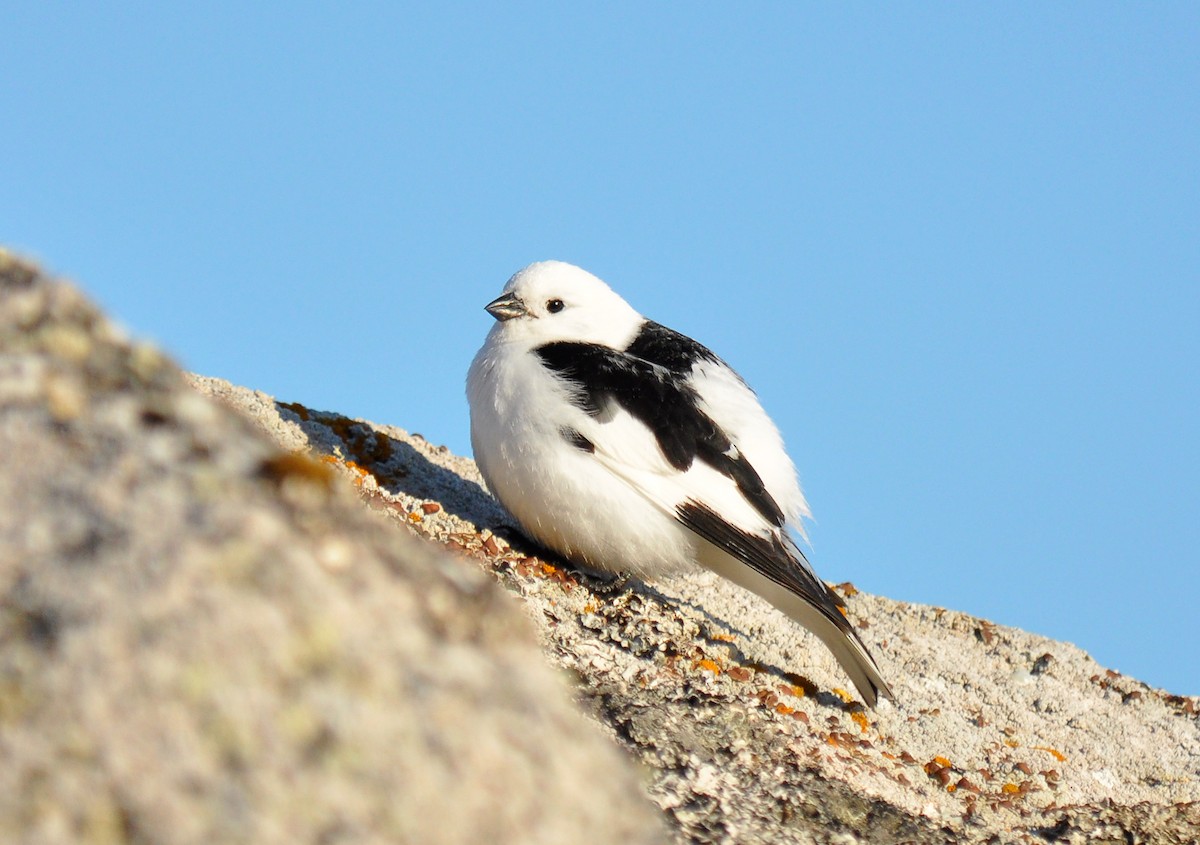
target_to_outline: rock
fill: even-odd
[[[0,496],[21,506],[0,516],[0,749],[0,828],[6,841],[100,838],[153,841],[315,839],[538,841],[648,840],[660,832],[611,749],[642,766],[642,787],[680,842],[821,843],[1195,842],[1200,824],[1200,702],[1152,688],[1099,666],[1077,647],[939,608],[895,602],[838,585],[900,701],[867,712],[840,688],[846,680],[818,641],[748,593],[703,572],[657,582],[599,583],[524,541],[484,488],[472,463],[415,434],[286,402],[212,378],[186,377],[197,390],[245,416],[236,418],[182,388],[175,368],[152,351],[95,338],[110,330],[77,296],[8,261],[0,317],[0,446],[19,457],[0,472]],[[608,748],[569,714],[509,606],[523,609],[549,661],[575,678],[574,699],[611,740]],[[76,304],[30,306],[21,289]],[[498,812],[499,835],[481,833],[487,813]],[[499,773],[499,759],[513,760],[516,774]],[[322,828],[313,818],[348,820]]]
[[[192,390],[174,364],[150,346],[130,344],[77,292],[0,251],[0,716],[0,842],[21,843],[657,842],[667,840],[659,814],[643,795],[635,767],[576,710],[560,677],[543,660],[527,620],[491,578],[366,510],[326,462],[283,452],[245,418]]]
[[[278,442],[333,461],[368,506],[383,511],[420,536],[455,548],[492,573],[524,603],[551,660],[578,675],[580,702],[652,775],[647,789],[685,842],[940,843],[1078,841],[1196,841],[1200,808],[1200,732],[1197,699],[1171,695],[1101,667],[1075,646],[944,609],[891,601],[838,584],[900,701],[868,712],[840,687],[847,682],[829,653],[811,636],[752,595],[704,572],[650,584],[611,585],[595,581],[526,542],[486,492],[473,463],[401,430],[281,402],[215,379],[192,377],[195,386],[253,417]],[[428,517],[420,506],[433,499],[444,506]]]

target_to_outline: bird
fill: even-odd
[[[880,696],[896,700],[867,647],[848,621],[844,602],[815,572],[792,535],[811,514],[779,431],[745,380],[703,344],[641,315],[605,282],[580,267],[560,261],[540,261],[518,270],[485,309],[496,320],[467,372],[471,442],[476,462],[486,485],[529,537],[587,572],[655,578],[701,566],[758,595],[816,635],[833,654],[866,704],[874,709]]]

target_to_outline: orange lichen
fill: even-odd
[[[315,422],[325,426],[342,441],[348,464],[352,463],[374,476],[378,483],[385,486],[394,484],[398,479],[408,475],[406,467],[393,465],[396,457],[395,440],[383,432],[374,430],[371,426],[336,414],[312,411],[296,403],[278,403],[279,407],[293,412],[304,422]]]
[[[696,667],[702,670],[709,671],[715,675],[719,675],[721,671],[720,667],[713,661],[709,659],[701,659],[695,662]]]
[[[932,761],[943,767],[953,767],[951,761],[944,757],[940,756],[936,756]]]
[[[1044,746],[1032,746],[1033,749],[1045,751],[1053,756],[1060,762],[1066,762],[1066,756],[1059,751],[1053,748]]]
[[[930,778],[938,781],[939,785],[946,787],[950,792],[954,789],[949,789],[953,776],[953,769],[948,765],[943,765],[942,762],[946,758],[935,758],[924,765],[923,769]]]
[[[861,711],[856,711],[850,714],[852,721],[859,725],[860,729],[863,733],[868,732],[869,724],[866,714]]]
[[[832,692],[840,698],[846,703],[850,703],[854,701],[854,697],[844,689],[838,688],[833,688]]]
[[[355,486],[361,486],[366,478],[368,471],[352,461],[344,460],[332,455],[325,455],[320,458],[324,463],[343,466],[357,473],[358,477],[355,480]]]
[[[296,479],[327,488],[331,487],[334,479],[334,474],[326,464],[315,460],[302,453],[286,453],[264,460],[260,465],[259,472],[261,476],[281,484],[288,479]]]
[[[980,620],[979,624],[975,629],[974,633],[978,640],[982,642],[986,645],[991,645],[994,641],[996,636],[995,631],[995,626],[991,623],[984,620]]]
[[[290,410],[298,416],[302,421],[307,422],[310,418],[310,412],[306,407],[299,403],[277,402],[277,406]]]
[[[1013,783],[1009,782],[1002,785],[1002,790],[1004,793],[1012,795],[1020,792],[1020,787]]]
[[[1004,745],[1011,748],[1015,748],[1019,747],[1019,744],[1016,740],[1009,739],[1004,740]]]
[[[780,703],[775,706],[775,712],[781,715],[790,715],[794,712],[794,708],[792,708],[784,704]]]
[[[515,567],[518,574],[527,577],[535,577],[556,580],[566,581],[557,568],[535,558],[527,558],[518,562]]]

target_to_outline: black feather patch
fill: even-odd
[[[581,409],[598,418],[609,401],[614,401],[649,427],[670,464],[681,471],[688,469],[696,456],[698,442],[712,440],[722,451],[725,438],[710,419],[696,408],[696,396],[688,384],[660,366],[597,344],[566,342],[557,342],[538,347],[535,351],[548,368],[573,383],[578,390],[576,401]]]
[[[585,452],[591,453],[595,453],[595,447],[593,443],[573,428],[565,426],[559,429],[560,433],[568,443]]]
[[[681,374],[690,373],[694,365],[699,362],[722,363],[718,357],[703,345],[688,337],[653,321],[647,320],[643,324],[638,334],[625,351],[629,355],[645,360],[663,367],[674,373]]]
[[[786,518],[749,461],[737,450],[723,430],[698,407],[698,396],[687,381],[691,364],[683,371],[598,344],[565,342],[546,344],[534,350],[547,368],[568,380],[577,388],[577,405],[591,416],[600,417],[606,404],[614,401],[649,428],[668,462],[679,471],[686,471],[697,458],[733,480],[749,503],[773,525],[782,526]],[[645,329],[637,336],[653,338],[642,346],[677,368],[706,355],[713,361],[718,360],[699,344],[660,326],[648,334]],[[681,352],[669,353],[668,337],[682,338]]]
[[[841,629],[853,633],[843,613],[844,602],[794,556],[804,557],[798,548],[790,547],[776,531],[769,538],[746,532],[729,523],[705,505],[689,500],[676,508],[677,517],[682,524],[709,542],[743,562],[767,578],[809,601]]]

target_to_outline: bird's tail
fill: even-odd
[[[828,600],[818,605],[811,600],[777,583],[749,566],[713,547],[714,554],[704,555],[704,564],[721,576],[761,596],[782,612],[815,634],[827,647],[850,678],[866,705],[874,708],[880,695],[894,701],[895,697],[881,674],[877,664],[841,611],[844,603],[821,582],[817,581],[828,593]]]

